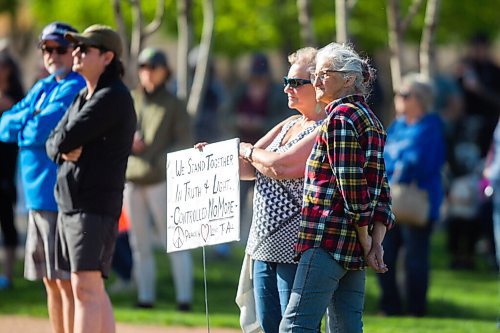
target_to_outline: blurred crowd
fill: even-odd
[[[129,159],[120,231],[113,262],[116,279],[108,287],[110,292],[118,293],[137,289],[137,307],[154,308],[156,299],[155,281],[156,277],[154,249],[166,239],[166,194],[164,160],[156,161],[157,153],[192,147],[195,142],[212,142],[238,136],[242,142],[255,143],[275,125],[295,112],[288,107],[282,83],[272,79],[276,76],[266,53],[255,53],[250,56],[246,74],[229,87],[219,80],[213,64],[209,64],[208,86],[199,111],[191,120],[182,103],[175,96],[175,71],[165,52],[158,48],[148,47],[138,57],[139,86],[132,93],[138,120],[132,152],[142,157]],[[430,185],[430,193],[442,185],[442,193],[436,193],[436,205],[432,214],[433,226],[446,229],[450,268],[456,270],[472,270],[478,268],[479,257],[485,257],[488,268],[499,270],[500,221],[494,222],[494,216],[500,216],[500,205],[495,198],[496,183],[500,177],[499,163],[500,131],[497,127],[500,109],[500,69],[491,55],[491,42],[485,34],[477,34],[470,41],[465,55],[450,73],[439,72],[431,79],[429,96],[414,82],[397,88],[395,93],[396,117],[388,132],[388,150],[399,151],[396,145],[415,134],[397,120],[403,116],[408,119],[413,111],[417,120],[431,112],[442,125],[434,127],[425,138],[434,140],[425,148],[431,159],[417,159],[421,173],[428,166],[429,173],[416,175],[430,180],[432,171],[437,173],[439,185]],[[18,156],[18,144],[0,142],[0,219],[3,256],[0,290],[15,288],[14,266],[17,249],[23,238],[16,227],[15,218],[18,182],[16,177]],[[20,66],[7,49],[0,52],[0,115],[24,97]],[[168,256],[172,266],[178,311],[190,311],[193,299],[193,262],[188,250]],[[396,227],[385,240],[386,253],[394,256],[390,262],[396,266],[397,247],[406,247],[418,256],[426,256],[432,228],[424,232]],[[389,275],[381,275],[380,286],[387,289],[380,306],[387,315],[402,313],[400,297],[394,294],[395,283]],[[242,181],[241,186],[242,230],[250,229],[254,181]],[[370,102],[376,114],[387,113],[379,108],[392,106],[392,101],[381,102],[385,94],[381,86],[377,84]],[[428,261],[408,258],[407,262],[415,264],[407,270],[422,270],[423,277],[420,283],[427,279]],[[213,248],[214,257],[225,258],[231,254],[231,245],[225,244]],[[190,69],[194,71],[198,53],[194,49],[189,58]],[[409,104],[413,95],[424,108],[414,111]],[[413,289],[425,297],[427,287],[419,284]],[[425,304],[413,309],[416,316],[425,314]],[[399,167],[396,156],[393,169]],[[423,144],[423,136],[415,144]],[[53,187],[43,190],[52,193]],[[162,107],[170,112],[159,112]]]

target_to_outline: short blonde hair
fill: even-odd
[[[304,47],[289,55],[288,60],[291,65],[298,65],[303,66],[307,68],[308,72],[312,73],[314,71],[316,63],[316,59],[317,49],[313,47]]]

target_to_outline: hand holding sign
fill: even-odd
[[[212,144],[203,143],[195,145],[195,149],[188,149],[168,154],[167,161],[167,252],[172,252],[239,240],[240,221],[238,147],[239,139],[233,139]]]

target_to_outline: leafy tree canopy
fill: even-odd
[[[296,0],[275,0],[225,1],[215,0],[216,12],[215,39],[215,51],[219,54],[234,56],[255,50],[270,49],[292,50],[302,46],[299,34]],[[500,3],[496,0],[460,1],[443,1],[441,5],[441,12],[437,29],[437,39],[439,43],[458,43],[467,40],[475,31],[479,30],[492,34],[498,34],[497,16],[500,11]],[[72,1],[62,0],[30,0],[29,5],[38,29],[53,20],[62,20],[68,22],[81,30],[90,24],[101,23],[115,26],[111,0],[106,1],[98,0]],[[387,41],[386,0],[358,0],[352,12],[348,25],[352,36],[367,52],[386,47]],[[331,0],[311,0],[315,35],[320,46],[335,40],[335,3]],[[177,27],[176,16],[176,0],[165,0],[166,11],[165,20],[162,28],[165,33],[175,36]],[[420,11],[413,21],[407,36],[407,40],[416,42],[420,39],[424,18],[425,2]],[[193,22],[198,40],[203,22],[201,0],[193,0],[194,7]],[[154,15],[155,1],[142,1],[145,21],[149,22]],[[130,7],[128,1],[122,0],[122,9],[130,27]],[[402,12],[406,13],[410,0],[402,0]],[[12,0],[0,0],[1,9],[5,4],[13,4]]]
[[[14,12],[18,5],[18,1],[16,0],[0,0],[0,14],[4,12]]]

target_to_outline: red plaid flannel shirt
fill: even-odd
[[[394,216],[391,210],[390,193],[385,168],[383,153],[386,136],[383,126],[360,95],[353,95],[333,101],[325,108],[328,116],[323,123],[306,166],[302,216],[296,247],[297,256],[309,248],[320,247],[328,251],[345,269],[354,270],[366,268],[362,248],[358,241],[355,225],[372,227],[375,221],[382,221],[389,229],[394,223]]]

